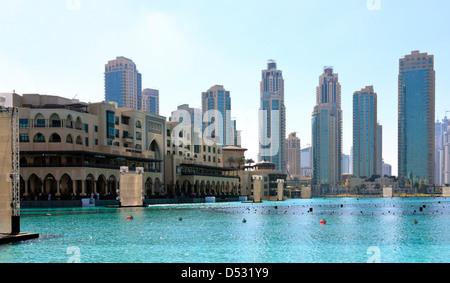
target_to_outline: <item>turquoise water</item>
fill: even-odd
[[[227,203],[204,205],[165,205],[132,209],[96,208],[56,209],[28,209],[22,211],[21,228],[22,232],[39,233],[40,239],[0,246],[0,263],[64,263],[73,260],[84,263],[303,263],[363,263],[373,260],[384,263],[411,262],[450,262],[450,200],[439,198],[374,199],[330,199],[292,200],[284,202],[267,202],[260,204]],[[322,219],[326,219],[327,225],[319,224]],[[135,218],[131,221],[126,219],[130,214]],[[413,224],[416,218],[419,224]]]

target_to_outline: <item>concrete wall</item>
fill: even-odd
[[[450,197],[450,186],[445,186],[447,187],[443,187],[442,192],[443,192],[442,195],[444,197]]]
[[[123,174],[120,179],[120,194],[121,206],[125,207],[138,206],[142,206],[143,204],[143,175],[139,174]]]
[[[9,117],[9,113],[0,113],[0,182],[0,233],[11,233],[11,181],[10,177],[11,169],[11,136],[10,132],[11,126],[11,121]]]

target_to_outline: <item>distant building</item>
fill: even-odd
[[[286,110],[284,96],[284,80],[282,71],[277,69],[277,65],[275,61],[269,59],[267,69],[262,71],[262,80],[260,86],[259,133],[259,161],[265,160],[274,163],[277,170],[286,173],[285,150],[286,128]]]
[[[151,89],[146,88],[142,92],[142,111],[148,112],[150,113],[159,115],[159,90]]]
[[[434,184],[434,178],[435,136],[435,81],[434,56],[414,50],[410,55],[407,55],[399,60],[399,78],[398,83],[399,101],[398,110],[399,114],[398,119],[398,169],[399,179],[406,183],[412,184],[421,183],[428,185]]]
[[[312,175],[312,147],[307,147],[309,148],[302,149],[301,152],[301,176],[304,177],[311,177]]]
[[[295,178],[300,178],[301,176],[301,143],[300,138],[297,137],[296,133],[291,133],[287,139],[286,140],[286,164],[287,162],[286,171],[288,177]]]
[[[381,175],[382,177],[386,176],[391,177],[392,175],[392,166],[389,164],[387,164],[383,162],[382,165],[382,175]]]
[[[216,142],[223,144],[225,146],[230,145],[234,145],[235,141],[234,136],[234,124],[231,119],[231,101],[230,92],[226,90],[222,85],[215,85],[205,92],[202,93],[202,105],[203,121],[208,121],[203,123],[203,131],[207,134],[205,138],[209,138]]]
[[[446,138],[449,132],[450,120],[445,116],[442,121],[436,121],[435,126],[435,164],[434,168],[435,172],[435,185],[442,185],[446,184],[445,179],[445,172],[450,170],[446,170],[445,167],[448,162],[448,153],[446,153],[445,149],[447,145],[448,141]]]
[[[350,174],[350,155],[343,154],[342,161],[343,165],[342,166],[342,172],[343,176],[345,174]]]
[[[377,151],[379,146],[377,137],[380,130],[377,123],[377,96],[372,85],[367,87],[353,94],[353,173],[355,177],[370,177],[382,172],[377,172],[378,168],[378,155]]]
[[[338,78],[338,74],[334,73],[332,67],[325,67],[324,72],[319,79],[319,86],[317,87],[316,98],[317,104],[314,108],[312,123],[312,165],[313,169],[312,186],[313,191],[317,189],[335,187],[341,182],[342,174],[342,120],[343,114],[341,108],[341,86]]]
[[[114,60],[110,60],[105,66],[105,71],[104,75],[105,79],[105,99],[106,103],[113,102],[117,103],[118,108],[126,108],[138,110],[142,110],[142,76],[138,71],[134,62],[128,58],[122,57],[118,57]]]

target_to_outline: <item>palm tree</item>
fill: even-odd
[[[252,159],[247,159],[246,158],[245,163],[250,165],[250,166],[254,163],[256,162]]]
[[[235,158],[231,157],[228,157],[226,160],[227,164],[228,162],[229,164],[230,169],[232,167],[232,163],[235,163],[236,162]]]

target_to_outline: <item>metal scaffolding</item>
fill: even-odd
[[[10,114],[5,116],[10,119],[11,123],[11,135],[10,133],[11,141],[11,171],[10,175],[11,181],[11,216],[20,216],[20,178],[19,143],[19,117],[18,108],[8,107],[0,107],[0,112]]]

